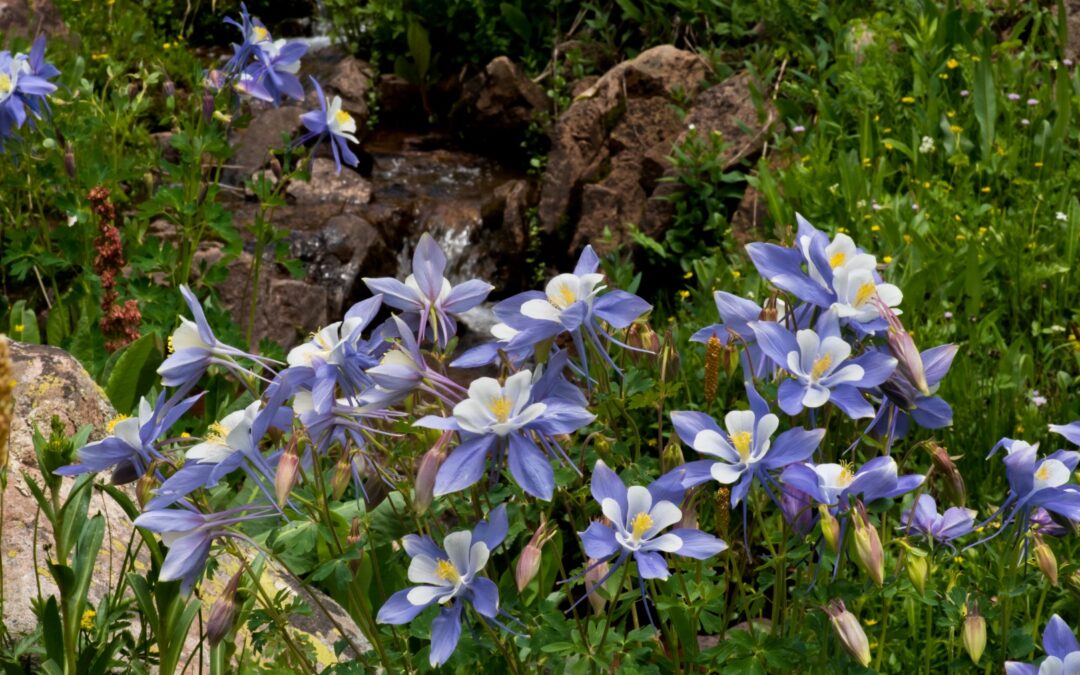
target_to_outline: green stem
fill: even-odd
[[[605,620],[604,628],[599,642],[594,650],[591,650],[594,657],[604,644],[611,625],[613,616],[618,599],[621,597],[622,591],[628,578],[630,565],[628,561],[623,561],[624,570],[616,591],[610,602]]]

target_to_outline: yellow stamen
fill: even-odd
[[[0,93],[5,94],[10,92],[12,88],[12,82],[10,76],[6,74],[0,74]]]
[[[839,485],[844,486],[850,485],[854,478],[853,464],[849,462],[840,462],[841,471],[838,477],[838,481]]]
[[[335,115],[335,120],[339,126],[343,126],[353,121],[352,116],[347,112],[343,110],[338,110]]]
[[[634,540],[639,540],[653,524],[653,520],[647,513],[641,512],[636,515],[632,522],[632,531],[631,533]]]
[[[444,559],[439,559],[436,564],[436,575],[440,578],[455,584],[459,583],[462,578],[452,563],[448,560]]]
[[[213,422],[208,428],[206,438],[206,442],[221,444],[225,444],[225,440],[228,434],[227,430],[218,422]]]
[[[814,361],[811,371],[810,376],[812,380],[816,380],[822,377],[832,364],[832,357],[830,354],[826,353]]]
[[[174,352],[175,350],[173,338],[170,334],[167,340],[167,349],[170,354]]]
[[[576,296],[573,290],[566,286],[562,286],[557,290],[558,295],[549,296],[549,302],[553,305],[562,309],[568,308],[571,305],[576,301]]]
[[[119,422],[130,417],[126,415],[121,414],[109,421],[106,425],[106,429],[107,433],[113,433],[115,427]]]
[[[490,402],[489,409],[499,422],[506,422],[508,419],[512,410],[512,403],[506,396],[500,396]]]
[[[731,441],[743,461],[745,461],[749,458],[752,439],[752,433],[748,431],[742,431],[731,435]]]
[[[269,38],[269,34],[267,29],[261,26],[254,26],[252,29],[253,42],[259,42],[267,40]]]
[[[1045,481],[1049,479],[1049,468],[1045,464],[1036,471],[1035,476],[1039,481]]]
[[[860,307],[872,298],[876,293],[876,286],[872,281],[868,281],[860,286],[856,294],[854,306]]]
[[[846,261],[847,257],[845,253],[841,252],[837,252],[829,258],[829,264],[832,269],[835,269],[843,265]]]

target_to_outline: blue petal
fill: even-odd
[[[397,625],[408,623],[435,601],[433,600],[425,604],[415,605],[408,600],[407,596],[411,588],[407,588],[397,591],[380,608],[376,619],[377,623]]]
[[[711,469],[712,465],[717,463],[715,460],[708,459],[689,462],[674,468],[669,473],[679,474],[682,488],[688,489],[712,480]]]
[[[477,613],[488,618],[495,618],[498,613],[499,598],[497,585],[490,579],[483,577],[477,577],[469,585],[469,599]]]
[[[467,441],[461,444],[451,452],[437,473],[434,490],[434,496],[440,496],[465,489],[479,481],[483,474],[487,456],[495,440],[494,436],[485,435]]]
[[[778,402],[779,406],[786,414],[794,416],[802,412],[804,407],[802,401],[806,391],[806,387],[795,380],[790,379],[786,379],[781,382],[778,391]]]
[[[651,305],[639,297],[630,293],[617,289],[611,291],[596,299],[593,305],[594,314],[616,328],[621,329],[628,326],[639,317],[652,309]]]
[[[678,528],[669,532],[681,538],[684,544],[676,553],[680,555],[696,559],[703,560],[713,556],[727,549],[727,544],[719,538],[696,529]]]
[[[1080,644],[1071,629],[1059,615],[1054,614],[1048,622],[1043,634],[1043,647],[1047,654],[1063,660],[1071,653],[1080,651]]]
[[[455,650],[461,634],[461,613],[463,605],[457,601],[451,606],[443,608],[431,624],[431,643],[429,661],[432,667],[436,667],[446,662]]]
[[[627,489],[620,477],[599,459],[594,466],[591,482],[591,492],[593,497],[598,503],[602,503],[604,499],[614,499],[619,506],[621,513],[626,514],[627,508]]]
[[[704,413],[693,411],[674,411],[669,414],[678,437],[686,444],[692,446],[698,434],[704,430],[710,430],[722,435],[723,433],[714,419],[710,416]]]
[[[585,532],[580,534],[587,557],[599,560],[606,558],[617,552],[620,547],[616,539],[614,530],[610,527],[594,521],[589,526]]]
[[[634,558],[637,563],[639,576],[644,579],[667,579],[669,575],[669,570],[662,555],[655,552],[640,550],[634,553]]]
[[[495,549],[506,537],[508,530],[508,518],[505,504],[501,504],[489,512],[488,520],[478,523],[473,532],[473,541],[481,541],[485,543],[490,551]]]
[[[585,246],[577,262],[573,273],[578,276],[596,272],[599,267],[600,260],[590,244]]]
[[[796,428],[786,431],[776,438],[762,461],[762,465],[768,469],[780,469],[792,463],[805,461],[810,458],[819,445],[825,433],[824,429],[809,430],[802,428]]]
[[[774,322],[756,321],[749,324],[757,339],[758,344],[765,353],[775,364],[781,368],[787,369],[787,357],[792,352],[799,353],[799,348],[794,335],[779,324]]]
[[[828,400],[835,405],[851,419],[874,417],[874,408],[865,398],[860,390],[851,385],[841,384],[833,388]]]
[[[554,474],[549,460],[536,446],[531,440],[518,433],[509,435],[508,465],[512,476],[525,492],[544,501],[550,501],[554,487]]]
[[[1049,425],[1050,431],[1062,436],[1075,445],[1080,445],[1080,421],[1076,421],[1065,425],[1059,425],[1053,424]]]

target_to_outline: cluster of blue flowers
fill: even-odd
[[[59,71],[45,60],[45,36],[39,36],[33,43],[29,54],[13,54],[7,50],[0,51],[0,146],[28,121],[33,124],[33,118],[41,118],[48,109],[46,97],[56,90],[56,85],[49,81],[59,75]]]

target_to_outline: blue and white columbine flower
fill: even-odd
[[[857,358],[848,360],[853,348],[834,331],[825,328],[823,336],[810,329],[800,330],[795,336],[778,324],[770,322],[755,322],[750,324],[764,353],[781,368],[790,373],[794,378],[782,381],[778,393],[778,404],[788,415],[796,415],[806,408],[819,408],[830,401],[853,419],[874,416],[874,409],[859,390],[879,386],[896,368],[896,359],[875,350],[868,350]]]
[[[1007,675],[1080,675],[1080,642],[1066,623],[1059,615],[1053,614],[1043,633],[1043,648],[1047,655],[1039,665],[1010,661],[1005,662],[1005,671]]]
[[[452,315],[465,312],[475,307],[485,300],[494,287],[489,283],[475,279],[453,286],[444,276],[447,262],[445,254],[431,235],[425,232],[421,237],[413,254],[412,271],[403,282],[393,278],[365,278],[364,282],[372,292],[383,294],[387,305],[404,311],[403,319],[418,325],[417,336],[419,341],[427,338],[429,328],[437,343],[444,348],[456,331],[456,323]]]
[[[781,479],[785,485],[789,485],[807,494],[819,503],[842,512],[848,510],[852,498],[860,496],[867,505],[879,499],[896,497],[916,489],[925,481],[925,476],[916,474],[899,476],[897,464],[892,457],[882,456],[870,460],[855,471],[851,465],[830,463],[820,464],[807,463],[790,465],[782,472]]]
[[[272,44],[273,40],[269,32],[259,19],[251,17],[246,8],[246,3],[241,3],[240,14],[241,18],[240,22],[228,17],[224,18],[224,23],[235,26],[240,29],[243,39],[241,44],[233,43],[234,54],[225,66],[226,72],[237,73],[245,67],[256,53]]]
[[[56,89],[56,85],[48,81],[60,73],[57,69],[44,61],[45,37],[40,35],[34,42],[29,54],[12,54],[6,50],[0,51],[0,148],[4,138],[10,136],[12,129],[20,128],[27,120],[27,108],[35,116],[40,116],[46,105],[45,97]]]
[[[136,480],[146,473],[153,461],[164,458],[157,446],[160,437],[166,432],[197,402],[201,395],[197,395],[170,406],[162,393],[153,407],[145,398],[140,399],[137,417],[121,417],[112,423],[110,436],[100,441],[86,445],[77,451],[77,463],[56,470],[56,474],[70,476],[113,468],[112,483],[123,484]]]
[[[467,602],[482,619],[502,627],[495,617],[504,613],[499,607],[498,587],[493,581],[480,575],[492,552],[505,538],[508,528],[505,505],[501,505],[490,512],[489,521],[480,522],[473,531],[454,532],[444,537],[442,549],[428,536],[407,535],[403,540],[404,549],[412,559],[407,573],[409,580],[419,585],[395,592],[379,610],[377,617],[379,623],[399,625],[410,622],[425,609],[435,604],[443,607],[432,623],[429,662],[434,667],[443,664],[452,655],[460,638],[462,612]]]
[[[581,406],[579,400],[567,400],[554,391],[542,401],[533,396],[533,374],[525,369],[507,378],[504,385],[494,378],[479,378],[470,384],[467,398],[454,407],[452,417],[427,416],[417,421],[416,426],[458,431],[462,441],[441,466],[436,477],[434,495],[439,496],[462,490],[476,483],[483,475],[487,457],[493,449],[497,449],[500,459],[505,453],[511,474],[520,487],[531,496],[550,501],[554,488],[554,475],[547,454],[565,457],[553,436],[570,433],[590,423],[595,417]]]
[[[974,529],[975,510],[962,507],[951,507],[943,513],[938,513],[936,502],[930,494],[920,494],[912,508],[904,512],[901,519],[902,528],[910,534],[919,533],[937,543],[948,544],[960,537],[971,533]]]
[[[279,105],[283,95],[298,101],[304,101],[304,93],[302,85],[296,75],[300,68],[300,60],[307,52],[308,46],[301,42],[282,39],[272,41],[268,38],[255,43],[252,52],[255,61],[244,69],[236,84],[237,89],[257,99]]]
[[[315,147],[325,139],[329,139],[337,173],[340,174],[342,162],[353,167],[358,166],[359,159],[350,148],[348,143],[360,144],[356,136],[357,124],[355,120],[347,111],[343,110],[340,96],[335,96],[328,103],[320,84],[312,76],[311,81],[316,91],[320,109],[301,114],[301,120],[307,132],[295,141],[293,145],[300,145],[314,138],[318,139]],[[314,149],[310,155],[314,158]]]
[[[667,579],[670,572],[662,553],[670,553],[701,560],[714,556],[727,548],[727,544],[719,538],[692,528],[679,528],[663,532],[682,519],[682,512],[678,505],[684,493],[677,482],[663,477],[649,486],[626,486],[618,475],[599,460],[594,467],[591,485],[592,494],[610,524],[594,521],[581,536],[587,557],[598,561],[595,565],[614,560],[603,580],[593,585],[596,589],[632,556],[637,564],[639,579]]]
[[[698,452],[717,458],[689,463],[680,468],[685,471],[683,486],[688,488],[711,479],[731,486],[731,505],[735,506],[745,497],[755,477],[768,488],[773,479],[766,472],[782,469],[790,464],[807,460],[816,449],[825,433],[824,429],[810,430],[799,428],[787,430],[773,441],[772,437],[779,425],[779,418],[771,413],[759,414],[752,410],[730,411],[724,418],[726,431],[721,430],[713,418],[701,412],[679,411],[671,412],[671,419],[680,438]]]

